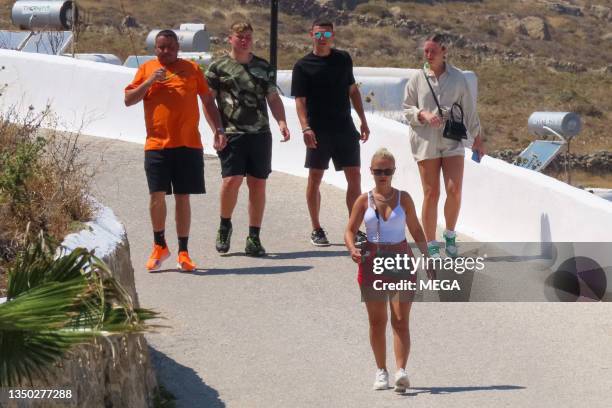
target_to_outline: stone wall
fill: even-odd
[[[569,153],[568,164],[573,169],[577,169],[587,171],[596,174],[608,174],[612,173],[612,152],[606,151],[600,151],[588,154],[581,154]],[[506,149],[490,152],[490,156],[501,159],[512,164],[523,150],[519,150]],[[565,153],[561,153],[549,164],[548,169],[555,171],[564,169],[567,160]]]
[[[46,378],[39,377],[33,378],[33,384],[23,383],[21,388],[40,389],[71,390],[72,398],[68,399],[20,400],[0,401],[0,407],[36,407],[123,408],[153,407],[153,396],[157,383],[146,340],[141,333],[97,339],[91,343],[74,348],[66,358],[56,363]],[[131,264],[129,243],[124,228],[109,208],[100,207],[96,220],[87,224],[87,228],[79,233],[68,236],[63,244],[70,248],[84,246],[92,250],[107,263],[118,281],[124,286],[133,299],[135,306],[138,302],[134,279],[134,272]]]

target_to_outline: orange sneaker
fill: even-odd
[[[170,257],[170,252],[167,246],[165,248],[159,245],[155,244],[152,252],[146,264],[146,268],[150,271],[153,271],[159,269],[164,261]]]
[[[195,263],[191,260],[187,251],[183,251],[179,252],[177,263],[177,267],[181,270],[186,271],[192,271],[197,268],[196,267]]]

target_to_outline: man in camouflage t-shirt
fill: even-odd
[[[216,241],[216,248],[219,253],[229,252],[232,230],[231,217],[237,201],[239,189],[246,175],[249,191],[249,234],[246,242],[245,253],[250,256],[262,256],[266,254],[259,237],[265,205],[265,194],[266,180],[271,171],[272,141],[267,110],[268,105],[279,126],[283,142],[289,140],[290,135],[286,124],[284,108],[275,83],[275,72],[268,62],[252,54],[253,32],[252,26],[244,21],[232,24],[228,41],[232,47],[230,53],[214,61],[207,70],[206,77],[211,91],[216,99],[227,139],[227,146],[218,153],[221,162],[223,182],[221,188],[221,220]]]

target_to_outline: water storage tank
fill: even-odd
[[[110,64],[115,65],[122,65],[121,61],[116,55],[112,54],[107,54],[85,53],[78,53],[74,55],[74,59],[86,60],[90,61]],[[71,54],[65,54],[65,56],[71,57]]]
[[[179,30],[184,31],[199,31],[201,30],[206,31],[206,24],[202,23],[184,23],[180,25]]]
[[[13,6],[11,16],[13,23],[21,29],[28,30],[40,29],[55,30],[70,30],[72,27],[72,1],[56,0],[25,1],[19,0]],[[75,16],[78,20],[78,10],[75,9]]]
[[[193,31],[178,30],[174,29],[173,31],[177,34],[179,41],[181,51],[188,52],[202,52],[210,50],[210,34],[206,31],[203,30]],[[148,51],[153,52],[155,48],[155,37],[161,30],[157,29],[151,31],[148,35],[146,41],[146,47]]]
[[[581,120],[578,114],[570,112],[533,112],[528,120],[528,130],[535,135],[542,136],[549,134],[549,132],[543,127],[548,127],[568,139],[578,134],[581,129]]]

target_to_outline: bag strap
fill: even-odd
[[[435,102],[438,108],[438,113],[442,118],[442,110],[439,103],[432,86],[428,78],[426,71],[423,68],[423,72],[426,79],[428,85],[430,89]]]
[[[380,230],[380,215],[378,209],[374,200],[373,191],[374,190],[370,190],[368,193],[369,200],[372,207],[374,209],[377,220],[377,243],[376,241],[377,250],[378,252],[378,249],[381,237]]]

